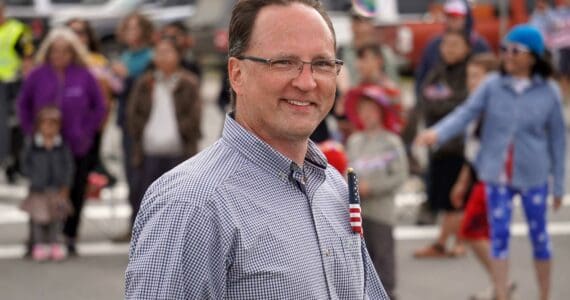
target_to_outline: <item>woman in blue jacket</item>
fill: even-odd
[[[500,73],[491,75],[464,103],[445,118],[418,136],[415,143],[422,145],[441,145],[464,130],[470,121],[480,116],[485,119],[481,134],[481,148],[476,161],[476,169],[486,188],[490,226],[493,281],[497,300],[507,299],[509,227],[512,213],[512,199],[515,194],[520,194],[529,226],[541,299],[548,299],[550,286],[551,248],[550,238],[546,230],[547,216],[547,200],[549,184],[554,196],[553,206],[556,211],[560,207],[564,189],[565,139],[565,127],[562,111],[562,102],[559,88],[550,78],[553,68],[544,60],[545,48],[540,32],[536,28],[526,25],[519,25],[508,33],[501,48],[502,69]]]

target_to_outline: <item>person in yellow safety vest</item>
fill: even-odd
[[[0,0],[0,82],[12,82],[18,80],[23,58],[24,59],[30,59],[34,50],[32,33],[27,26],[18,20],[6,18],[5,14],[6,6],[4,0]]]
[[[12,19],[6,17],[6,5],[5,0],[0,0],[0,166],[5,165],[8,177],[11,182],[17,168],[16,160],[18,151],[11,142],[17,135],[10,132],[10,119],[12,114],[13,100],[18,92],[19,83],[22,78],[23,65],[31,66],[31,61],[34,50],[33,37],[31,32],[27,26],[19,21]],[[14,153],[12,159],[8,159],[11,153]]]

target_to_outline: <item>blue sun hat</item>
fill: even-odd
[[[528,48],[531,52],[535,54],[539,57],[543,56],[545,51],[545,47],[544,40],[539,30],[532,26],[524,24],[513,27],[504,39],[504,42],[509,43],[516,43],[521,44]]]

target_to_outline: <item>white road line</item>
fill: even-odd
[[[96,256],[127,255],[129,248],[129,244],[116,244],[108,242],[97,242],[93,243],[79,243],[78,250],[81,256],[86,257]],[[427,240],[436,238],[438,231],[438,227],[434,226],[421,227],[405,226],[398,226],[395,230],[395,238],[400,241],[419,240]],[[0,259],[14,259],[21,258],[24,254],[25,250],[23,244],[17,245],[0,245]],[[557,222],[549,225],[549,232],[554,236],[570,234],[570,222]],[[520,223],[516,223],[511,228],[513,236],[517,237],[526,236],[527,230],[526,224]]]
[[[414,226],[397,226],[394,231],[395,240],[416,240],[435,239],[439,232],[439,226],[424,226],[420,227]],[[548,225],[548,230],[550,234],[554,236],[563,235],[570,235],[570,222],[553,222]],[[528,226],[524,223],[516,223],[511,226],[511,235],[516,237],[527,236],[528,230]]]
[[[83,216],[88,219],[95,220],[118,219],[130,218],[131,209],[129,205],[125,204],[118,204],[113,206],[97,204],[95,205],[87,205],[83,211]],[[14,225],[28,222],[28,215],[24,212],[18,209],[18,207],[14,205],[4,205],[0,204],[0,225]]]
[[[129,244],[115,244],[108,242],[102,242],[100,243],[80,243],[78,246],[78,251],[82,257],[100,256],[123,255],[127,254],[129,249]],[[24,245],[4,245],[0,247],[0,259],[15,259],[23,257],[25,250]]]

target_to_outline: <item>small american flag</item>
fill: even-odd
[[[360,198],[358,190],[358,179],[352,168],[349,168],[347,173],[348,173],[349,202],[350,224],[353,232],[358,233],[361,235],[363,234],[362,222],[360,202]]]

